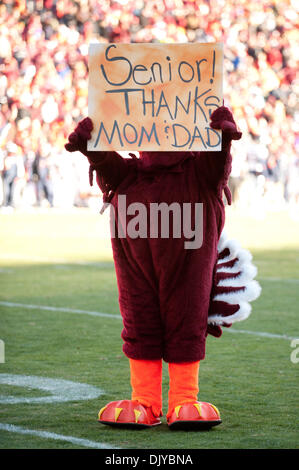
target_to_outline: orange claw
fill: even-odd
[[[98,422],[112,426],[119,426],[135,428],[143,428],[152,427],[161,424],[161,420],[153,415],[151,408],[145,406],[134,400],[121,400],[119,401],[114,401],[109,403],[101,409],[98,415]]]
[[[193,403],[187,403],[180,405],[176,406],[173,411],[168,418],[168,425],[170,429],[186,429],[200,430],[209,429],[214,426],[221,424],[220,414],[217,408],[213,405],[209,403],[205,402],[197,402]]]

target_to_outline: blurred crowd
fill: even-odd
[[[0,1],[0,170],[2,182],[0,186],[0,202],[3,207],[34,206],[60,207],[89,206],[96,202],[99,189],[89,187],[87,161],[78,154],[69,154],[64,149],[64,145],[76,122],[87,116],[88,70],[88,46],[91,41],[108,42],[144,42],[175,43],[220,41],[224,43],[224,101],[232,110],[244,138],[233,144],[233,167],[230,184],[235,204],[251,205],[266,201],[269,206],[299,205],[298,109],[297,105],[298,81],[296,75],[298,67],[298,17],[295,0],[277,0],[249,2],[245,0],[54,0]]]

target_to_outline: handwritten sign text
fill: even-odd
[[[88,144],[88,150],[151,151],[186,151],[221,150],[221,132],[209,127],[211,113],[222,104],[222,63],[223,59],[222,44],[218,43],[190,44],[118,44],[91,44],[89,50],[89,90],[88,99],[89,115],[94,125],[92,137]]]

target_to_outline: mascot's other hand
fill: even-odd
[[[231,324],[223,324],[221,328],[219,325],[209,324],[208,325],[207,330],[207,334],[209,334],[213,336],[218,338],[219,337],[222,335],[222,327],[226,327],[228,328],[233,324],[229,323]]]
[[[88,155],[87,146],[87,142],[91,137],[91,132],[93,128],[93,124],[90,118],[87,117],[79,122],[73,133],[72,131],[68,138],[68,142],[65,145],[65,149],[70,152],[80,151],[82,153],[87,156]]]
[[[211,115],[211,122],[210,124],[211,128],[220,130],[232,140],[238,140],[241,138],[242,134],[237,128],[231,112],[227,107],[223,106],[216,109]]]
[[[207,330],[206,333],[206,337],[209,333],[212,337],[213,336],[218,338],[222,336],[222,328],[218,325],[212,325],[208,324]]]

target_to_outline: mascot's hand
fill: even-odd
[[[222,335],[222,327],[227,327],[228,329],[231,325],[231,323],[229,324],[223,324],[221,328],[219,325],[208,324],[206,335],[210,334],[211,335],[218,338],[219,337]]]
[[[236,124],[233,118],[231,111],[227,107],[223,106],[216,109],[211,115],[211,121],[210,126],[214,129],[223,131],[224,136],[227,136],[231,140],[238,140],[241,138],[242,134],[237,128]]]
[[[209,334],[215,337],[219,338],[222,334],[222,328],[218,325],[208,325],[206,333],[206,337]]]
[[[89,158],[91,152],[88,152],[87,147],[87,142],[91,137],[91,132],[93,128],[93,124],[90,118],[87,117],[79,122],[74,132],[69,135],[67,144],[65,144],[65,149],[70,152],[79,151]]]

